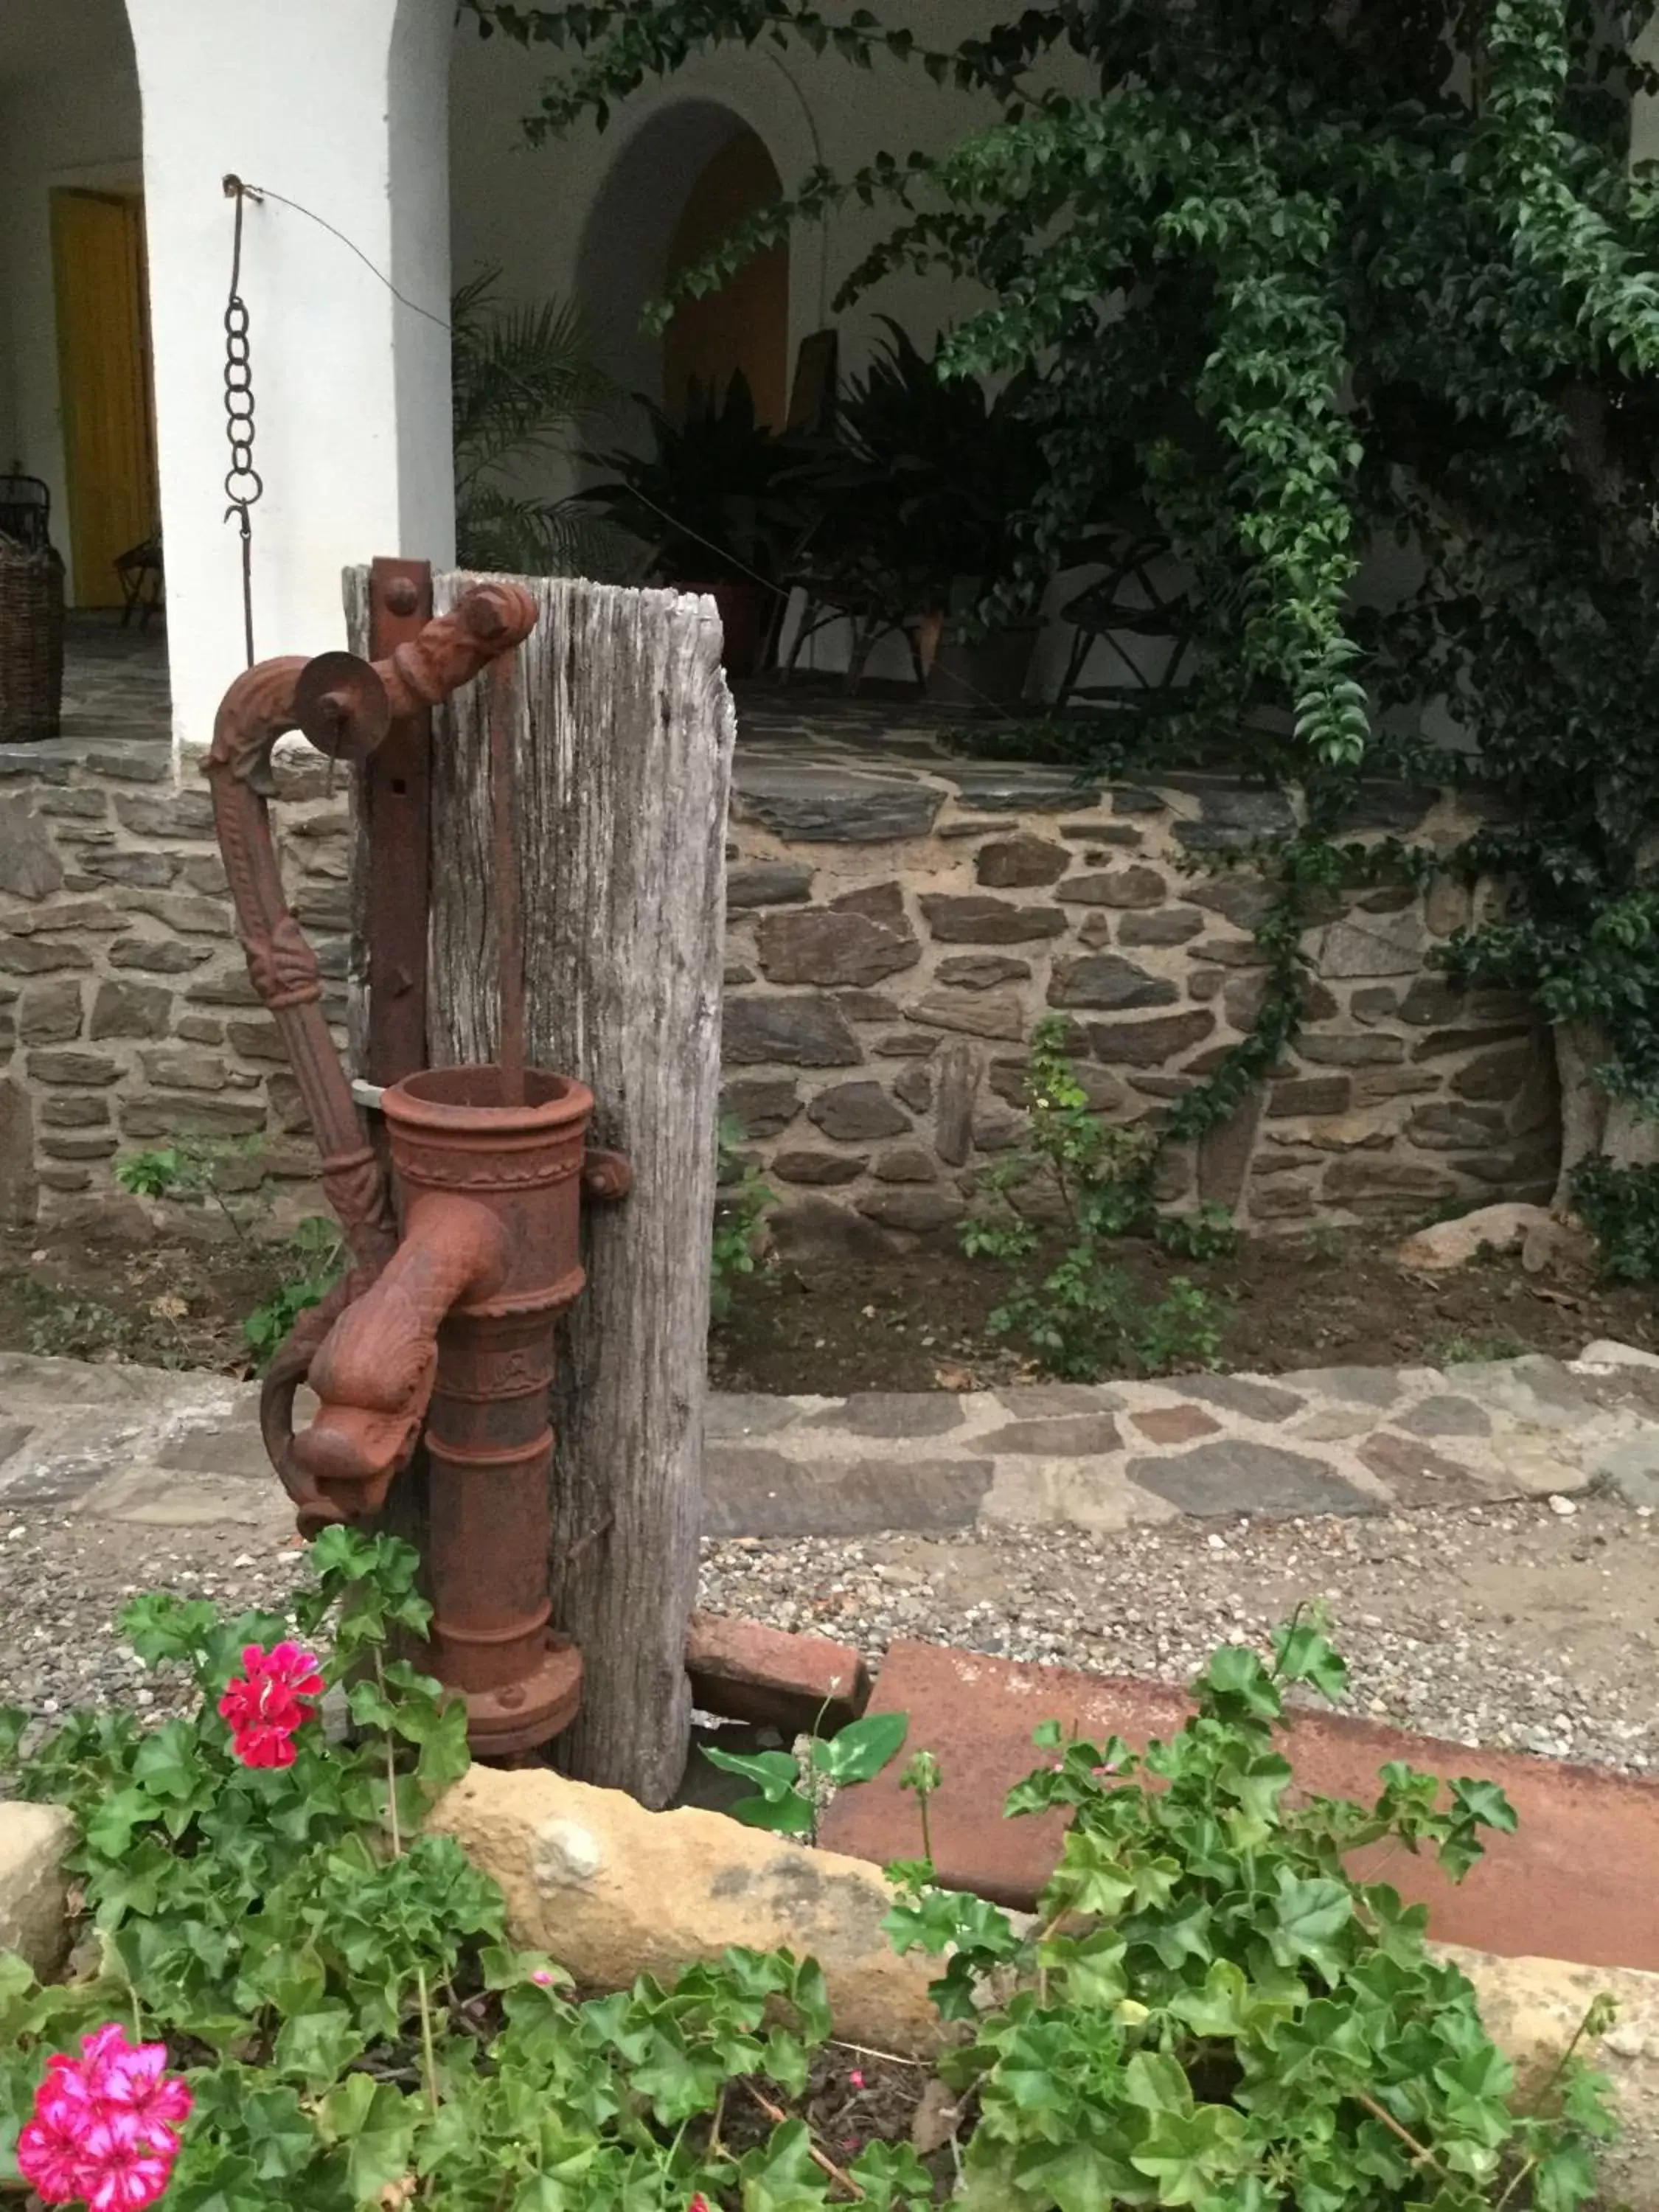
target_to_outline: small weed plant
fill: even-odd
[[[883,1711],[854,1720],[828,1738],[815,1729],[791,1749],[738,1753],[708,1744],[703,1755],[716,1767],[753,1783],[756,1792],[729,1808],[733,1817],[749,1826],[776,1832],[815,1838],[819,1814],[827,1797],[843,1786],[872,1780],[902,1750],[908,1728],[905,1715]]]
[[[736,1116],[721,1116],[717,1131],[717,1198],[711,1250],[710,1311],[714,1322],[725,1320],[732,1310],[734,1280],[754,1273],[759,1262],[765,1216],[775,1203],[775,1194],[744,1154],[744,1132]]]
[[[269,1267],[275,1279],[271,1291],[243,1317],[243,1334],[253,1368],[263,1373],[301,1313],[323,1301],[343,1273],[348,1255],[340,1226],[328,1216],[308,1216],[285,1238],[273,1242],[258,1237],[258,1227],[270,1209],[269,1184],[258,1171],[262,1139],[180,1139],[169,1146],[125,1157],[115,1166],[117,1182],[134,1195],[211,1205],[228,1224],[244,1254]]]
[[[1147,1124],[1113,1124],[1091,1106],[1068,1054],[1066,1024],[1048,1019],[1036,1031],[1025,1080],[1030,1126],[1027,1145],[984,1176],[981,1188],[994,1203],[971,1214],[960,1232],[966,1252],[1011,1264],[1017,1269],[1009,1294],[988,1319],[991,1334],[1015,1340],[1050,1374],[1079,1381],[1126,1369],[1153,1375],[1182,1364],[1208,1366],[1219,1352],[1224,1310],[1215,1298],[1184,1276],[1173,1278],[1162,1298],[1148,1299],[1121,1258],[1118,1241],[1133,1232],[1149,1233],[1167,1250],[1200,1260],[1221,1256],[1235,1248],[1237,1232],[1223,1208],[1204,1207],[1191,1214],[1159,1214],[1152,1189],[1158,1138]],[[1051,1265],[1031,1266],[1044,1246],[1042,1230],[1008,1201],[1027,1186],[1053,1193],[1063,1216],[1065,1248]]]
[[[27,1796],[69,1805],[78,1936],[67,1981],[42,1987],[21,1958],[0,1953],[0,2185],[105,2212],[800,2212],[844,2203],[880,2212],[1113,2212],[1143,2206],[1233,2212],[1577,2212],[1595,2189],[1595,2145],[1612,2132],[1601,2083],[1577,2052],[1611,2017],[1601,2000],[1523,2109],[1461,1972],[1428,1955],[1422,1910],[1346,1869],[1355,1848],[1383,1842],[1434,1855],[1455,1880],[1515,1816],[1494,1784],[1385,1767],[1375,1804],[1290,1797],[1291,1768],[1274,1742],[1286,1689],[1340,1692],[1343,1665],[1316,1626],[1291,1623],[1269,1665],[1247,1648],[1220,1650],[1194,1686],[1195,1717],[1144,1755],[1040,1729],[1041,1765],[1009,1797],[1011,1815],[1064,1814],[1064,1850],[1030,1925],[936,1882],[930,1830],[939,1762],[917,1753],[900,1778],[919,1803],[922,1856],[892,1868],[894,1946],[939,1960],[933,1994],[950,2033],[938,2064],[955,2097],[955,2139],[927,2160],[905,2141],[825,2142],[813,2123],[833,2025],[823,1975],[811,1960],[744,1949],[580,2002],[556,1960],[510,1944],[501,1891],[422,1818],[467,1764],[463,1709],[386,1646],[428,1624],[412,1551],[336,1528],[317,1540],[315,1581],[286,1615],[221,1617],[207,1600],[141,1596],[123,1623],[143,1659],[194,1678],[199,1707],[146,1728],[131,1713],[77,1715],[18,1763],[24,1717],[0,1718],[0,1756]],[[814,1740],[845,1780],[893,1755],[892,1724]],[[332,1630],[325,1660],[303,1645]]]

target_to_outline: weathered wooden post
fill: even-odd
[[[710,1225],[714,1194],[726,811],[735,720],[720,665],[720,629],[709,600],[556,579],[528,580],[539,618],[520,656],[512,706],[520,809],[515,828],[525,939],[525,1044],[530,1064],[575,1076],[595,1094],[593,1140],[632,1163],[633,1195],[588,1218],[588,1288],[568,1322],[554,1392],[552,1594],[555,1621],[581,1646],[586,1674],[580,1716],[554,1747],[564,1771],[661,1805],[680,1782],[690,1730],[684,1647],[700,1538]],[[434,1066],[493,1057],[499,1036],[489,769],[489,695],[483,684],[435,713],[432,753],[427,1060]],[[433,579],[434,611],[447,612],[473,577],[451,573]],[[367,578],[348,580],[354,647],[360,651]]]

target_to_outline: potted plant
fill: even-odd
[[[811,565],[829,580],[854,580],[910,631],[921,673],[933,694],[965,705],[1018,703],[1030,658],[1036,621],[1003,623],[975,635],[976,609],[1012,573],[1013,523],[1040,490],[1046,465],[1035,428],[1024,413],[1032,380],[1021,376],[992,394],[975,378],[943,376],[935,350],[925,356],[898,323],[884,316],[888,335],[863,376],[852,380],[836,404],[833,461],[823,489],[823,510],[811,542]]]
[[[526,574],[578,573],[605,580],[620,574],[625,549],[601,518],[574,510],[568,501],[538,497],[521,489],[523,466],[535,456],[566,453],[582,430],[617,404],[621,394],[591,357],[587,337],[573,307],[556,302],[504,306],[493,296],[500,272],[492,268],[457,289],[452,302],[452,380],[458,564],[464,568]]]
[[[710,593],[720,610],[725,635],[724,662],[731,675],[750,675],[759,664],[784,593],[782,575],[812,520],[808,483],[817,470],[805,441],[776,434],[757,420],[747,380],[738,371],[721,393],[693,383],[683,422],[641,398],[653,441],[647,453],[621,450],[585,457],[613,475],[575,495],[569,505],[593,507],[647,547],[642,574],[681,589]]]

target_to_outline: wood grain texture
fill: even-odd
[[[634,1194],[622,1204],[586,1209],[587,1287],[562,1331],[554,1398],[553,1619],[581,1645],[587,1672],[582,1714],[555,1749],[564,1771],[660,1806],[679,1784],[690,1720],[684,1649],[700,1540],[709,1253],[718,1097],[726,826],[735,720],[720,662],[720,629],[711,600],[559,579],[532,580],[540,613],[514,684],[530,1063],[580,1078],[597,1098],[593,1142],[623,1152],[633,1164]],[[434,726],[428,1033],[434,1065],[492,1058],[498,1034],[485,686],[479,684],[440,712]],[[434,577],[434,611],[448,611],[471,576]]]

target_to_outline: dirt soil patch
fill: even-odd
[[[1306,1237],[1246,1240],[1231,1257],[1207,1261],[1175,1259],[1142,1241],[1124,1240],[1122,1259],[1149,1299],[1161,1296],[1174,1276],[1185,1276],[1222,1306],[1220,1367],[1262,1373],[1323,1365],[1447,1365],[1538,1352],[1571,1359],[1599,1336],[1659,1351],[1659,1314],[1651,1287],[1604,1285],[1589,1268],[1564,1263],[1535,1278],[1523,1271],[1518,1255],[1488,1254],[1451,1273],[1432,1277],[1402,1269],[1393,1256],[1405,1231],[1317,1231]],[[986,1334],[986,1322],[1007,1287],[1006,1269],[943,1249],[854,1263],[782,1259],[738,1285],[732,1314],[711,1338],[711,1371],[717,1388],[835,1395],[856,1390],[964,1389],[1004,1383],[1026,1373],[1018,1352]]]
[[[1247,1240],[1232,1257],[1206,1261],[1174,1259],[1140,1240],[1125,1240],[1121,1256],[1149,1300],[1184,1274],[1221,1308],[1221,1367],[1264,1372],[1328,1364],[1442,1365],[1535,1352],[1571,1358],[1597,1336],[1659,1351],[1659,1311],[1651,1288],[1604,1285],[1589,1268],[1563,1263],[1534,1278],[1515,1255],[1488,1255],[1448,1275],[1431,1277],[1402,1269],[1393,1258],[1401,1232],[1317,1231],[1307,1237]],[[920,1390],[995,1386],[1030,1374],[1018,1350],[987,1334],[987,1319],[1007,1290],[1007,1269],[946,1249],[856,1261],[781,1257],[735,1285],[732,1313],[710,1336],[711,1378],[718,1389],[837,1395],[867,1389]],[[31,1244],[0,1247],[0,1350],[249,1372],[241,1319],[276,1286],[286,1255],[220,1238],[157,1235],[136,1242],[130,1214],[112,1221],[41,1231]]]
[[[98,1361],[112,1359],[159,1367],[208,1369],[240,1375],[251,1371],[241,1320],[278,1288],[286,1253],[239,1244],[228,1230],[222,1237],[155,1236],[137,1242],[132,1213],[121,1207],[108,1224],[78,1219],[71,1229],[41,1229],[30,1243],[0,1245],[0,1350]]]

